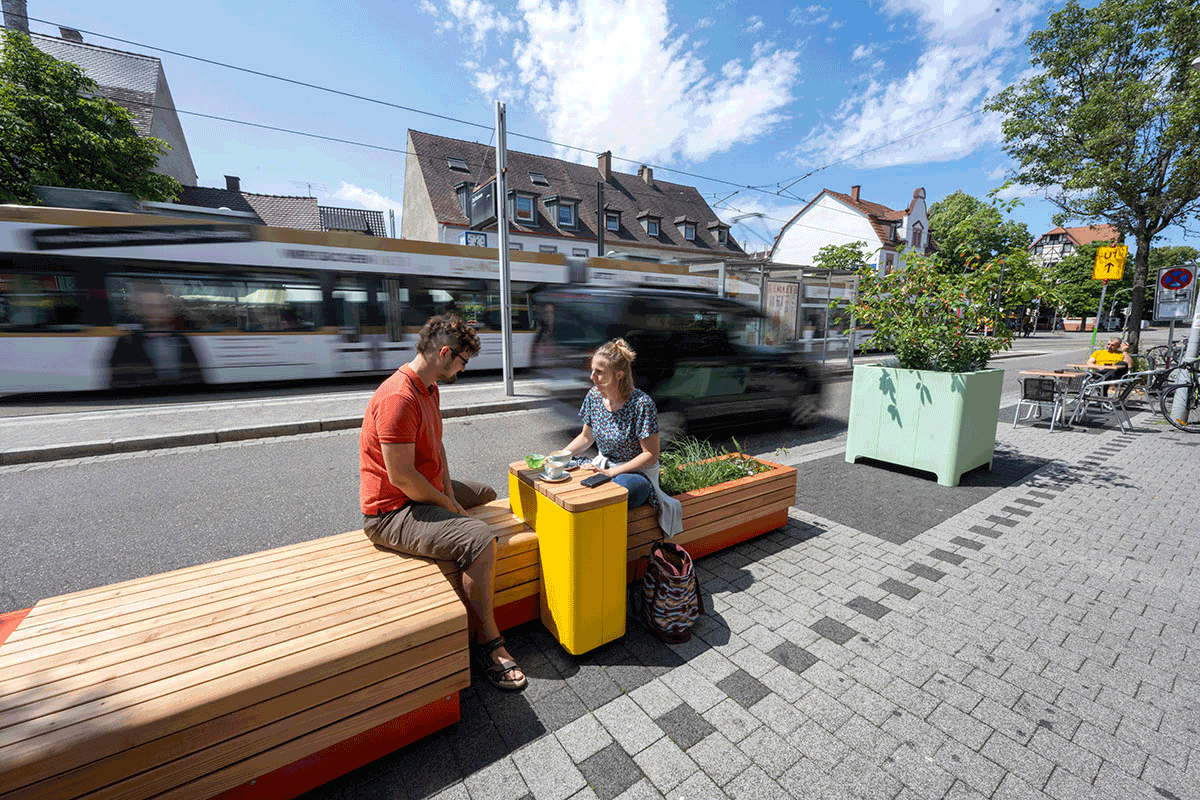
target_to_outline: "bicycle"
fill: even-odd
[[[1163,416],[1172,426],[1189,433],[1200,433],[1200,358],[1178,363],[1169,371],[1173,382],[1161,388],[1159,402],[1160,410]],[[1175,414],[1175,406],[1177,399],[1179,403],[1179,413]]]
[[[1147,359],[1151,369],[1169,368],[1173,365],[1178,365],[1183,356],[1183,345],[1171,342],[1167,344],[1151,347],[1139,355]]]

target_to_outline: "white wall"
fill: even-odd
[[[806,266],[813,265],[816,254],[824,245],[843,245],[858,241],[864,242],[867,246],[868,262],[876,263],[880,246],[878,236],[866,216],[826,193],[824,193],[797,218],[784,227],[772,255],[773,262]]]

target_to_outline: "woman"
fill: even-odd
[[[635,353],[624,339],[616,339],[597,348],[592,358],[590,376],[593,383],[581,406],[582,431],[566,446],[573,456],[595,443],[599,451],[590,468],[609,476],[628,491],[628,506],[632,508],[648,503],[658,509],[660,525],[669,536],[682,530],[680,503],[662,492],[658,484],[658,462],[660,450],[657,413],[653,400],[643,391],[634,387],[632,369]]]

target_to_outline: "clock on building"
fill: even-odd
[[[466,231],[462,234],[461,243],[467,246],[487,247],[487,236],[486,232],[474,231]]]

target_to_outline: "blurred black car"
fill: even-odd
[[[708,292],[637,287],[548,289],[536,295],[539,325],[533,352],[534,372],[548,384],[550,394],[577,405],[590,387],[590,355],[600,343],[623,336],[635,350],[634,383],[655,399],[663,439],[677,438],[690,424],[733,418],[741,422],[773,417],[800,427],[814,422],[821,408],[822,388],[819,366],[794,348],[758,345],[759,331],[770,322],[754,308]]]

